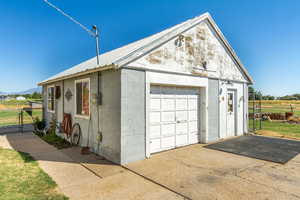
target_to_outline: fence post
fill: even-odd
[[[259,102],[259,106],[260,118],[259,117],[260,125],[260,131],[262,128],[262,111],[261,106],[262,102],[261,104],[262,99],[260,98]]]
[[[255,132],[255,123],[256,125],[255,116],[255,94],[253,91],[253,132]]]
[[[21,111],[21,133],[23,133],[23,127],[24,129],[23,124],[23,108]]]

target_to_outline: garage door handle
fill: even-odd
[[[179,121],[178,119],[177,123],[183,123],[188,121],[185,120]]]

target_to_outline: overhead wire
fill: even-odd
[[[66,17],[73,22],[78,25],[87,32],[94,37],[98,36],[93,32],[90,30],[85,26],[78,21],[68,14],[66,13],[62,10],[47,0],[43,0],[44,2],[53,8]]]

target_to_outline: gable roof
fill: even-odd
[[[207,20],[215,31],[225,46],[229,51],[232,57],[237,64],[240,68],[242,72],[248,79],[249,83],[253,83],[253,79],[248,72],[241,62],[236,54],[208,12],[204,14],[167,29],[163,31],[153,35],[129,44],[119,48],[113,50],[99,55],[99,65],[97,65],[97,57],[92,58],[70,68],[47,79],[39,83],[39,85],[42,85],[55,82],[56,81],[62,80],[87,74],[98,71],[115,68],[119,68],[137,59],[172,39],[182,33],[197,25],[203,21]]]

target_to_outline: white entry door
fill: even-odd
[[[227,137],[235,136],[236,134],[236,95],[234,90],[228,90],[227,95]]]
[[[150,93],[150,153],[157,152],[199,142],[200,141],[199,126],[199,89],[195,88],[166,87],[166,86],[151,86]]]

